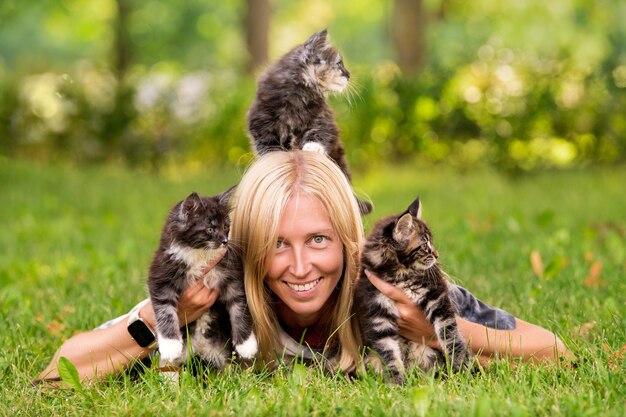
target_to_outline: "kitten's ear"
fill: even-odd
[[[416,218],[421,220],[422,216],[422,205],[419,199],[419,197],[417,197],[407,210],[408,212]]]
[[[414,228],[412,215],[410,213],[406,213],[398,220],[394,228],[393,233],[393,239],[399,243],[404,243],[408,241],[410,237],[413,232]]]
[[[237,186],[237,184],[235,184],[227,190],[218,195],[218,199],[220,204],[227,204],[230,198],[235,190]]]
[[[317,50],[324,50],[329,46],[328,31],[329,30],[325,29],[312,35],[304,44],[305,48],[312,51]]]
[[[187,219],[189,213],[197,209],[202,204],[201,199],[197,193],[193,192],[180,204],[179,217],[183,221]]]

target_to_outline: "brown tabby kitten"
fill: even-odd
[[[375,225],[365,244],[362,257],[362,272],[355,291],[355,301],[361,324],[364,346],[370,350],[365,362],[397,382],[402,382],[405,366],[415,364],[428,371],[436,365],[444,365],[448,359],[452,369],[456,371],[468,365],[472,357],[463,338],[458,330],[455,318],[456,311],[449,297],[446,276],[437,263],[438,254],[432,242],[432,236],[428,227],[421,219],[421,205],[418,197],[403,214],[384,218]],[[411,342],[399,336],[397,322],[399,314],[395,303],[377,290],[365,275],[365,270],[370,271],[382,279],[401,289],[423,312],[429,322],[433,325],[441,350],[435,350],[423,345]]]
[[[271,66],[259,79],[257,94],[248,113],[248,129],[254,152],[259,155],[272,151],[298,149],[325,153],[337,163],[350,181],[350,176],[344,148],[339,138],[339,131],[334,119],[333,113],[326,99],[326,93],[341,93],[348,85],[350,75],[343,62],[341,55],[329,42],[327,29],[312,35],[305,43],[294,48]],[[359,200],[361,214],[369,214],[372,209],[371,203]]]

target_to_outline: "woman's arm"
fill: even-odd
[[[152,350],[140,347],[127,331],[127,319],[122,319],[109,327],[90,331],[78,334],[66,340],[55,354],[49,365],[40,373],[39,379],[58,378],[57,361],[62,356],[68,358],[76,367],[82,379],[90,379],[101,378],[109,374],[122,371],[136,360],[146,357]],[[178,312],[180,323],[184,325],[195,320],[211,307],[218,297],[218,291],[206,287],[202,279],[198,279],[195,284],[189,287],[180,297]],[[139,310],[139,315],[150,328],[157,329],[152,305],[149,301]]]
[[[520,358],[525,361],[557,361],[561,359],[574,359],[575,357],[555,334],[548,330],[541,327],[516,318],[516,328],[511,330],[499,330],[491,328],[457,317],[457,324],[461,333],[467,341],[470,349],[478,355],[480,361],[484,363],[494,358],[501,357],[512,358]]]
[[[516,318],[516,327],[512,330],[497,330],[457,317],[458,328],[473,352],[478,355],[481,362],[485,362],[496,357],[519,358],[526,361],[557,360],[561,358],[573,359],[574,355],[569,351],[555,334],[543,328]],[[398,326],[402,336],[412,341],[434,347],[438,346],[434,330],[423,314],[402,291],[372,274],[367,274],[370,281],[385,295],[394,301],[399,311]]]

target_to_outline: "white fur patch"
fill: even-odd
[[[187,278],[194,279],[202,275],[202,269],[223,254],[226,249],[225,248],[211,249],[198,249],[186,247],[174,244],[165,252],[175,259],[183,262],[190,267]]]
[[[434,310],[434,307],[438,305],[441,301],[442,298],[447,296],[445,293],[440,295],[437,299],[429,301],[426,306],[425,311],[424,311],[429,319]]]
[[[254,333],[251,333],[250,337],[243,343],[235,347],[235,348],[239,355],[245,359],[249,359],[253,358],[256,354],[258,350],[258,343]]]
[[[183,350],[183,344],[181,340],[175,339],[171,339],[165,338],[159,335],[158,339],[160,358],[160,365],[162,366],[174,364],[174,365],[178,365],[183,361],[181,361]]]
[[[372,321],[372,326],[374,331],[379,332],[394,328],[394,323],[388,320],[380,318],[374,318]]]
[[[399,313],[396,304],[389,298],[383,294],[381,293],[377,293],[374,299],[375,304],[376,303],[386,310],[391,313],[396,317],[398,317]]]
[[[326,87],[328,91],[335,93],[339,93],[343,91],[347,86],[349,82],[348,78],[342,75],[335,75],[331,80],[325,87]]]
[[[303,149],[301,150],[314,152],[322,154],[326,154],[326,150],[322,144],[315,142],[306,142],[302,148]]]
[[[395,339],[390,337],[386,337],[376,342],[385,348],[384,349],[392,352],[394,359],[395,365],[398,371],[402,373],[404,371],[404,367],[399,342]]]

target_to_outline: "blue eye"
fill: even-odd
[[[318,244],[325,243],[323,242],[327,239],[323,236],[314,236],[312,240],[314,243]]]
[[[278,239],[280,240],[277,240],[276,244],[276,248],[278,249],[282,247],[284,245],[284,241],[282,239]]]

